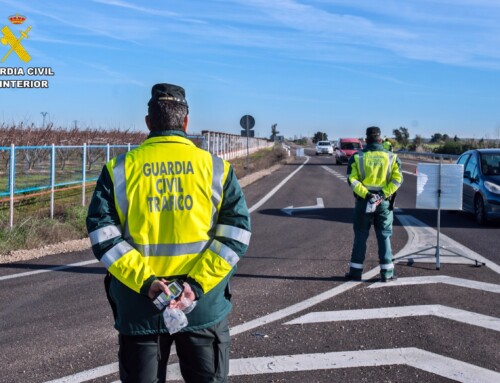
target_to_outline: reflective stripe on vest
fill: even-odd
[[[133,250],[135,249],[129,244],[124,240],[113,247],[104,254],[100,260],[105,266],[108,269],[115,262],[123,256]]]
[[[351,183],[351,188],[354,190],[357,185],[360,184],[361,184],[361,182],[357,180],[353,180]]]
[[[213,229],[217,221],[217,207],[220,203],[223,190],[223,186],[224,166],[222,159],[212,154],[213,171],[212,180],[212,198],[211,196],[212,204],[212,213],[211,228]]]
[[[110,225],[98,229],[90,233],[89,234],[89,238],[92,246],[114,238],[118,237],[122,235],[121,228],[115,225]]]
[[[125,239],[130,240],[127,216],[129,205],[126,193],[125,161],[126,154],[122,154],[117,156],[114,168],[113,167],[114,183],[115,197],[125,220],[124,225],[124,231],[123,235]]]
[[[232,249],[220,242],[216,240],[213,240],[210,246],[210,250],[217,254],[222,258],[227,261],[230,266],[232,267],[236,265],[240,258]]]
[[[391,183],[395,185],[399,188],[401,185],[401,183],[395,180],[392,180]]]
[[[248,231],[243,229],[228,225],[219,224],[216,228],[216,236],[219,236],[235,240],[239,242],[248,246],[250,241],[251,233]]]
[[[389,153],[389,165],[387,170],[386,179],[386,184],[390,184],[389,183],[391,179],[392,170],[393,164],[395,160],[396,157],[391,153]]]
[[[358,162],[360,178],[362,181],[366,177],[363,156],[364,158],[363,152],[361,151],[358,156]]]
[[[138,250],[143,256],[176,256],[190,254],[197,254],[202,252],[205,248],[209,241],[199,241],[199,242],[180,244],[152,244],[146,245],[132,244],[134,248]]]

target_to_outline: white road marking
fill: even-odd
[[[72,375],[57,379],[46,382],[44,383],[80,383],[99,378],[105,376],[113,374],[118,372],[118,362],[114,363],[88,370]]]
[[[249,209],[250,214],[251,213],[258,209],[273,196],[283,185],[287,182],[298,172],[299,172],[310,159],[310,157],[306,157],[306,159],[302,164],[302,165],[289,175],[276,186],[268,193],[258,202]]]
[[[26,272],[9,275],[3,276],[0,277],[0,281],[5,280],[16,278],[25,277],[33,275],[38,274],[49,272],[62,270],[74,267],[90,265],[89,264],[97,263],[100,261],[96,260],[83,261],[81,262],[54,267]]]
[[[316,205],[299,207],[288,206],[288,207],[281,209],[281,211],[290,216],[295,212],[302,211],[310,210],[323,209],[324,207],[324,203],[322,198],[316,198],[317,202]]]
[[[402,173],[411,175],[416,176],[418,175],[414,172],[402,170]]]
[[[326,291],[318,295],[305,300],[293,305],[256,319],[234,327],[230,329],[230,334],[234,335],[251,330],[258,327],[271,323],[306,309],[347,291],[350,289],[363,283],[358,281],[348,281],[332,289]],[[379,267],[375,267],[375,268],[363,274],[363,279],[370,279],[379,273]]]
[[[404,365],[419,369],[455,381],[467,383],[473,382],[480,383],[494,383],[500,381],[500,373],[424,350],[411,348],[386,349],[353,351],[347,351],[324,353],[292,355],[287,355],[234,359],[230,360],[229,376],[235,376],[284,373],[289,372],[366,367],[376,367],[392,365]],[[168,366],[168,372],[167,381],[182,380],[178,363]]]
[[[424,316],[435,316],[464,323],[470,325],[478,326],[496,331],[500,331],[500,319],[493,317],[450,307],[441,305],[417,305],[413,306],[389,307],[370,309],[346,310],[318,312],[312,312],[304,315],[291,321],[284,323],[284,325],[314,323],[363,320],[393,318]]]
[[[435,262],[435,258],[437,237],[437,231],[427,225],[413,216],[404,214],[397,214],[396,217],[408,233],[408,241],[401,251],[394,257],[396,262],[403,262],[409,260],[415,262]],[[444,234],[440,233],[440,263],[464,263],[473,264],[475,260],[484,263],[489,268],[500,275],[500,266],[457,242]]]
[[[439,283],[474,289],[495,293],[500,293],[500,285],[460,278],[451,277],[449,276],[441,275],[439,276],[430,276],[414,277],[400,278],[390,283],[377,282],[370,285],[369,288],[376,288],[398,286],[402,286],[424,284],[432,284]]]
[[[335,170],[331,169],[331,168],[326,166],[322,166],[322,168],[335,176],[340,179],[347,181],[347,179],[346,175],[342,174]]]

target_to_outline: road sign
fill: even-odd
[[[240,124],[243,129],[251,129],[254,127],[255,123],[255,122],[254,118],[250,115],[244,115],[240,120]]]
[[[252,130],[246,129],[245,130],[241,130],[241,136],[244,137],[254,137],[254,133],[256,133]]]

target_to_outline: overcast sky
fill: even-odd
[[[240,117],[248,113],[255,118],[257,136],[269,136],[274,123],[278,124],[278,132],[287,137],[312,136],[316,131],[326,132],[331,139],[346,136],[362,137],[367,126],[379,125],[384,135],[392,136],[392,130],[407,127],[412,139],[416,134],[426,137],[438,133],[461,137],[500,138],[500,0],[238,0],[164,0],[160,1],[84,0],[61,1],[49,0],[0,0],[0,28],[8,26],[17,39],[30,25],[29,37],[19,41],[32,58],[26,64],[13,52],[0,67],[51,67],[55,76],[0,76],[0,80],[49,79],[49,89],[0,89],[0,118],[3,123],[42,123],[42,112],[47,112],[46,119],[60,126],[103,127],[142,130],[152,85],[161,81],[184,86],[190,109],[190,132],[209,130],[240,134]],[[7,17],[17,13],[27,17],[23,25],[12,25]],[[4,56],[11,48],[0,44],[0,56]]]

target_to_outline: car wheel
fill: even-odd
[[[482,225],[486,224],[487,220],[484,203],[483,199],[481,195],[477,195],[475,199],[474,204],[474,213],[476,222],[480,225]]]

